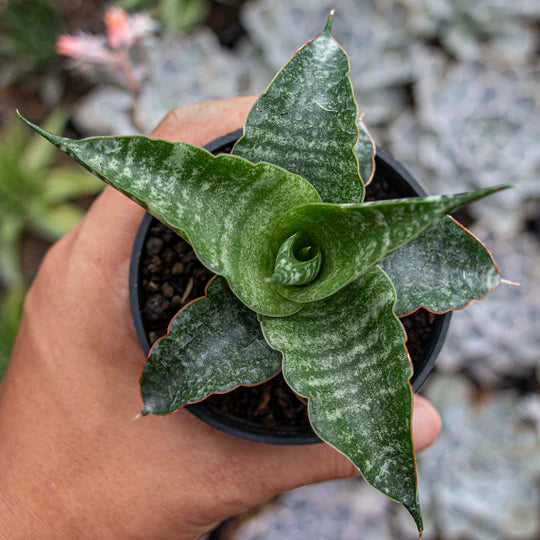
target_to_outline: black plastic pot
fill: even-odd
[[[210,408],[203,401],[185,407],[200,419],[216,428],[241,438],[269,444],[290,445],[312,444],[322,442],[312,430],[301,431],[284,428],[279,431],[268,431],[259,426],[244,422],[235,417],[222,414]],[[142,319],[140,285],[142,279],[140,269],[141,257],[147,234],[155,218],[147,213],[141,223],[134,242],[130,266],[130,300],[133,319],[138,338],[145,353],[149,353],[150,345]],[[424,350],[424,354],[413,362],[414,372],[411,382],[414,391],[418,390],[433,368],[436,359],[443,345],[451,318],[451,312],[437,316],[433,324],[431,341]],[[407,170],[383,149],[377,149],[376,164],[376,177],[383,178],[392,185],[400,185],[399,190],[402,197],[422,195],[426,194],[422,187],[418,184]],[[217,154],[231,145],[242,135],[240,130],[216,139],[204,147],[209,151]]]

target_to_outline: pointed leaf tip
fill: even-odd
[[[22,115],[18,110],[16,110],[17,114],[21,120],[25,123],[36,132],[53,144],[63,150],[60,145],[60,141],[61,137],[47,131],[33,123]]]
[[[331,33],[334,15],[334,11],[333,8],[330,12],[329,17],[327,21],[326,25],[324,29],[323,34],[330,35]]]

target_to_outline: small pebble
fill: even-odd
[[[150,293],[154,293],[158,291],[159,289],[159,284],[154,281],[148,281],[145,287],[143,284],[145,290]]]
[[[163,227],[163,232],[161,232],[160,237],[168,244],[172,242],[177,238],[178,238],[178,235],[168,228],[167,227]]]
[[[146,251],[148,255],[153,256],[159,254],[163,246],[164,242],[162,239],[155,237],[150,237],[146,243]]]
[[[179,262],[175,263],[172,269],[172,274],[174,275],[178,275],[183,273],[184,271],[184,265],[182,262]]]
[[[176,255],[174,251],[170,248],[167,248],[163,251],[162,258],[166,263],[169,263],[173,261]]]
[[[156,293],[151,296],[147,301],[144,308],[144,312],[147,317],[151,320],[155,321],[160,319],[163,313],[168,309],[170,302],[169,300],[165,298],[162,294]]]
[[[175,251],[179,254],[182,254],[186,252],[189,248],[188,244],[185,241],[181,240],[174,246]]]
[[[147,272],[153,274],[160,273],[162,269],[163,264],[161,260],[158,256],[153,256],[151,260],[145,267],[145,273]]]
[[[162,285],[161,289],[163,293],[164,296],[169,299],[173,297],[174,293],[174,288],[167,282],[166,282]]]

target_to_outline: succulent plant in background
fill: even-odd
[[[536,49],[535,25],[540,17],[540,5],[536,2],[521,0],[510,2],[503,0],[477,0],[471,3],[466,0],[401,0],[408,10],[408,26],[412,32],[423,37],[433,38],[437,37],[448,52],[462,60],[481,60],[487,56],[487,50],[498,58],[511,62],[528,60],[534,56]],[[383,3],[387,0],[377,0]]]
[[[207,0],[120,0],[119,5],[130,12],[143,10],[149,11],[152,16],[159,21],[162,27],[168,32],[173,33],[185,31],[202,22],[208,13],[209,9]]]
[[[10,358],[12,349],[19,326],[22,313],[23,302],[26,290],[22,280],[12,285],[0,296],[0,379],[2,378],[8,365]]]
[[[81,132],[90,135],[124,134],[128,135],[149,133],[153,129],[156,119],[163,116],[174,107],[195,101],[255,92],[250,75],[246,73],[245,63],[221,48],[218,40],[211,30],[202,28],[181,36],[173,36],[163,32],[158,36],[154,36],[159,24],[146,13],[129,14],[120,7],[111,7],[104,13],[105,34],[93,34],[64,35],[59,37],[57,44],[57,53],[72,58],[71,65],[97,83],[96,87],[77,104],[73,116],[73,122]],[[220,85],[213,84],[219,78]]]
[[[28,122],[31,127],[96,175],[147,209],[190,243],[201,262],[218,275],[208,284],[206,296],[188,305],[173,320],[168,335],[155,343],[140,380],[145,414],[167,414],[216,392],[226,392],[240,385],[257,385],[281,372],[293,390],[307,399],[311,426],[322,439],[348,457],[371,485],[407,507],[421,532],[423,528],[417,492],[416,468],[411,435],[412,391],[409,382],[412,370],[399,317],[424,306],[437,313],[460,308],[490,292],[502,279],[490,255],[477,239],[445,214],[508,186],[489,188],[467,193],[364,203],[365,184],[373,177],[373,146],[358,113],[349,76],[348,57],[331,35],[332,14],[322,34],[302,47],[281,70],[249,113],[243,133],[230,155],[215,156],[196,146],[141,137],[95,137],[79,141],[62,138]]]
[[[102,184],[91,175],[71,165],[53,165],[54,153],[48,143],[38,136],[29,136],[18,122],[10,122],[5,128],[0,144],[0,287],[6,289],[0,302],[0,376],[7,365],[12,345],[18,326],[26,284],[20,264],[20,244],[24,231],[49,241],[55,241],[73,227],[83,215],[83,209],[70,201],[74,198],[97,194],[102,188]],[[61,131],[66,121],[65,115],[58,111],[51,115],[44,124],[50,129]]]
[[[97,194],[103,186],[93,176],[71,165],[53,165],[54,155],[49,144],[40,137],[28,135],[18,122],[13,122],[5,128],[0,146],[0,284],[8,286],[21,281],[22,274],[19,262],[19,242],[24,231],[28,231],[37,236],[49,241],[54,241],[62,236],[79,221],[84,212],[80,207],[70,201],[74,198]],[[62,131],[67,117],[61,112],[57,111],[51,115],[45,123],[48,128],[57,131]]]
[[[56,4],[47,0],[5,0],[0,5],[0,33],[2,37],[0,44],[0,85],[5,86],[27,74],[51,63],[55,58],[54,46],[56,37],[61,27],[60,18]]]

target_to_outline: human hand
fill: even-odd
[[[211,428],[183,409],[170,416],[152,416],[133,421],[141,406],[138,382],[144,356],[134,331],[129,308],[128,273],[133,240],[144,211],[117,191],[107,188],[90,209],[85,218],[49,251],[26,299],[23,319],[10,366],[0,388],[0,538],[108,538],[197,538],[227,517],[243,511],[283,491],[310,483],[351,476],[359,473],[346,458],[325,444],[297,447],[265,445],[243,440]],[[166,117],[150,136],[201,145],[241,127],[255,96],[202,103],[176,109]],[[416,450],[429,446],[439,434],[440,420],[432,406],[422,398],[414,396],[413,434]]]

